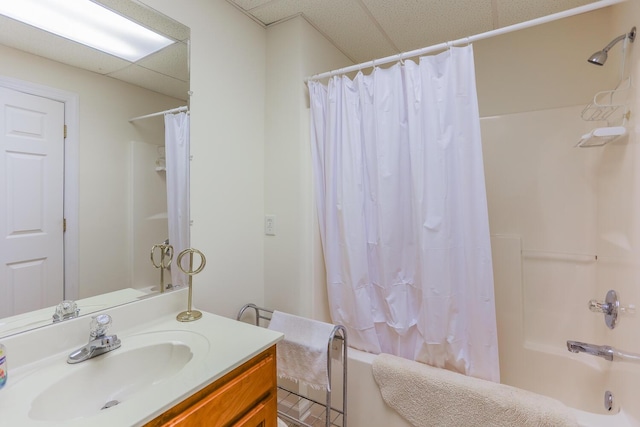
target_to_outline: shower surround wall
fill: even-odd
[[[597,262],[596,258],[597,198],[596,174],[599,152],[594,149],[579,149],[574,147],[578,137],[586,132],[588,125],[580,119],[581,106],[488,117],[481,120],[494,266],[497,315],[502,383],[549,395],[549,384],[563,372],[578,372],[582,355],[574,357],[566,350],[566,339],[597,343],[601,342],[603,319],[587,310],[587,301],[600,296],[597,292]],[[554,387],[552,396],[573,407],[594,411],[601,410],[602,393],[584,383],[584,387]],[[572,386],[586,379],[585,374],[571,380]],[[598,360],[586,360],[592,365]]]
[[[613,50],[605,67],[595,67],[586,62],[589,52],[636,24],[631,18],[640,16],[639,2],[629,2],[591,14],[607,24],[607,34],[600,35],[600,44],[581,42],[577,50],[583,57],[575,69],[549,76],[549,85],[564,84],[575,78],[583,81],[584,101],[573,106],[570,96],[557,96],[548,107],[527,111],[507,111],[481,119],[494,265],[499,338],[502,382],[551,395],[574,407],[587,411],[604,413],[603,396],[608,388],[615,396],[615,410],[620,406],[640,421],[640,413],[634,400],[635,388],[640,380],[640,366],[618,362],[611,363],[589,355],[567,353],[567,339],[610,345],[625,351],[639,353],[640,319],[636,316],[621,316],[615,331],[606,328],[603,315],[590,312],[586,303],[591,299],[603,300],[608,289],[618,290],[622,304],[640,304],[639,275],[640,271],[639,208],[637,133],[638,89],[632,89],[629,98],[632,115],[628,126],[629,136],[604,147],[587,149],[573,148],[581,136],[598,124],[581,120],[580,112],[598,90],[614,89],[619,72],[621,49]],[[638,46],[631,45],[629,63],[633,79],[638,82]],[[572,387],[548,387],[560,376],[571,380]],[[594,70],[598,73],[610,72],[611,76],[584,76]],[[542,98],[533,96],[534,104]],[[506,40],[495,40],[500,46]]]

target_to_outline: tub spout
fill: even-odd
[[[567,340],[567,347],[570,352],[577,353],[583,352],[591,355],[603,358],[609,361],[612,361],[614,356],[615,351],[612,347],[608,346],[603,346],[597,345],[581,342]]]

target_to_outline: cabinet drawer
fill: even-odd
[[[149,423],[145,427],[157,426],[170,427],[211,426],[219,427],[226,426],[251,427],[276,425],[276,404],[275,400],[276,386],[276,370],[275,347],[272,347],[223,377]],[[261,415],[265,421],[260,420]]]
[[[233,424],[233,427],[269,427],[276,425],[277,409],[276,396],[272,394],[269,398],[261,402],[257,405],[239,421]]]

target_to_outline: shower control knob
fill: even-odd
[[[588,304],[590,311],[598,313],[603,313],[607,315],[612,315],[616,313],[618,308],[618,304],[611,303],[607,302],[600,302],[594,299],[591,299]]]
[[[617,321],[618,314],[635,314],[635,306],[631,305],[625,307],[621,306],[617,294],[615,290],[609,290],[603,303],[596,300],[589,300],[588,307],[592,312],[603,313],[605,317],[605,324],[611,329],[615,328]]]

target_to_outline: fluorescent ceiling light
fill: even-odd
[[[0,13],[9,17],[121,58],[134,62],[173,43],[173,41],[117,14],[89,0],[0,0]]]

